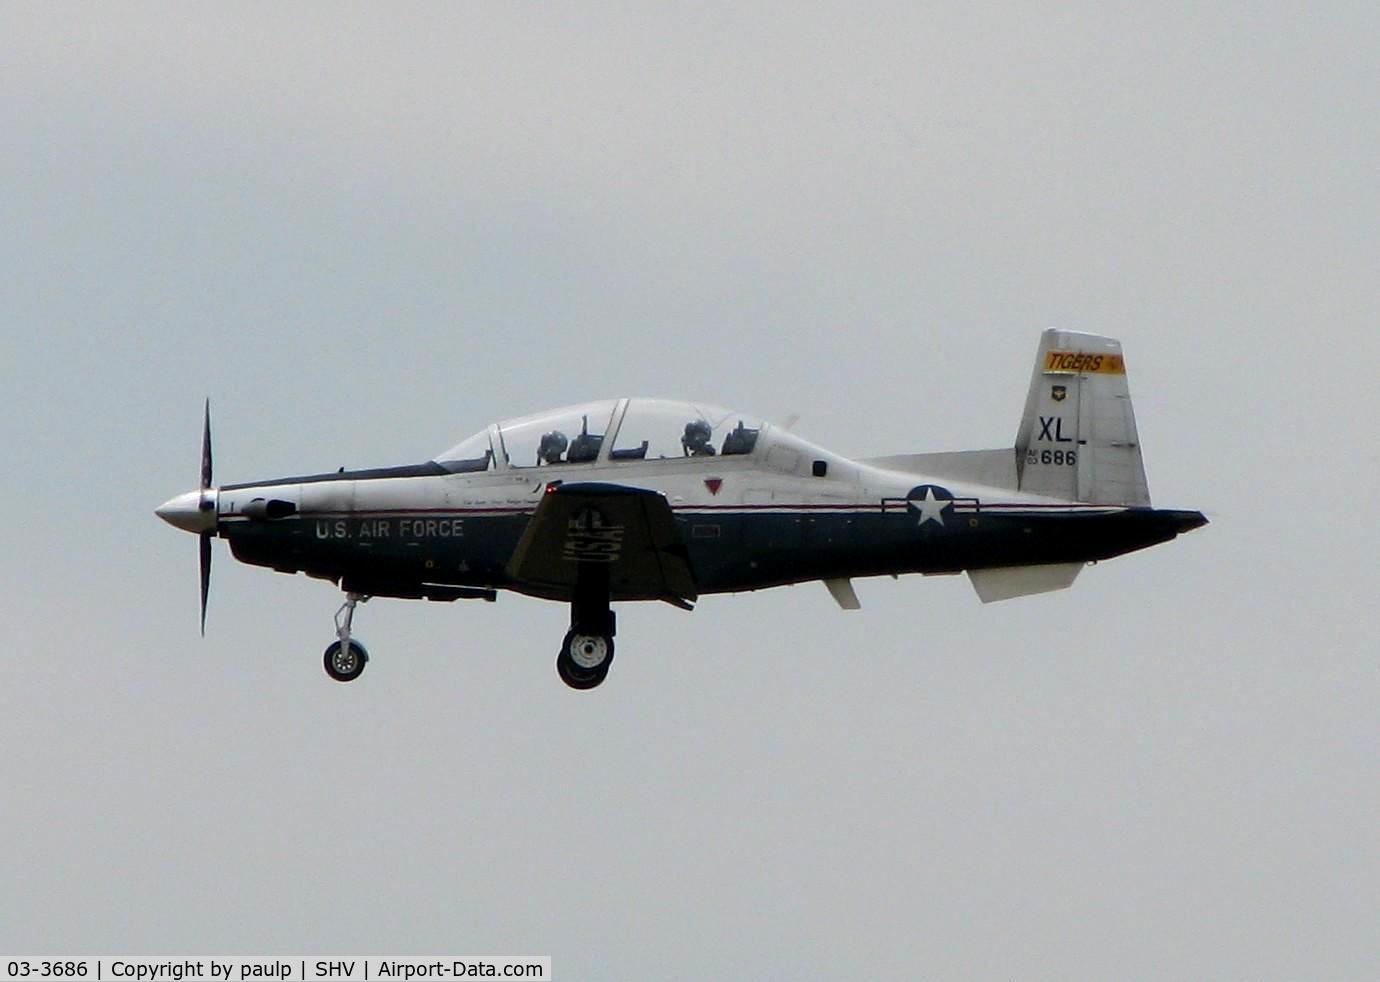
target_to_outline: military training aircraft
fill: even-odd
[[[699,596],[821,580],[841,608],[858,609],[852,578],[883,575],[967,573],[982,602],[1068,588],[1085,565],[1157,544],[1207,523],[1200,511],[1152,509],[1119,341],[1094,335],[1051,329],[1043,333],[1014,448],[848,459],[748,415],[704,404],[635,397],[593,402],[492,424],[426,463],[213,486],[209,402],[204,424],[200,486],[156,508],[158,517],[200,537],[201,627],[204,635],[212,537],[224,538],[239,561],[333,581],[346,593],[323,664],[329,677],[345,683],[361,675],[369,656],[351,633],[356,604],[373,597],[495,600],[500,589],[570,604],[570,624],[555,662],[561,679],[575,689],[590,689],[604,681],[614,655],[615,601],[658,600],[688,610]]]

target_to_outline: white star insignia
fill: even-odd
[[[943,511],[951,502],[947,499],[935,498],[933,488],[926,488],[925,497],[912,501],[921,516],[918,525],[922,526],[929,521],[933,521],[942,526],[944,526]]]

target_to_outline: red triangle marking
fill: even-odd
[[[712,495],[717,495],[722,484],[722,478],[707,478],[703,482]]]

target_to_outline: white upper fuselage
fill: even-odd
[[[886,500],[904,501],[908,492],[920,484],[942,484],[957,498],[991,503],[1053,505],[1055,500],[993,484],[957,479],[950,473],[927,474],[915,468],[927,462],[922,456],[883,458],[874,463],[849,459],[812,443],[779,426],[752,420],[753,446],[743,453],[691,456],[666,437],[650,454],[634,458],[618,457],[619,448],[641,449],[644,433],[655,436],[656,425],[637,430],[637,442],[627,432],[637,418],[654,424],[666,418],[680,425],[713,413],[734,423],[751,417],[692,404],[653,400],[621,399],[607,403],[573,407],[488,427],[446,453],[481,451],[468,458],[438,456],[442,469],[456,459],[483,460],[482,469],[457,469],[431,477],[353,480],[348,473],[333,481],[323,474],[303,483],[270,483],[237,486],[220,492],[217,510],[221,522],[239,520],[252,500],[270,498],[292,502],[300,512],[322,516],[392,512],[482,515],[532,511],[548,482],[601,482],[649,489],[665,496],[674,512],[833,510],[873,509]],[[540,430],[551,433],[560,420],[579,419],[592,406],[611,406],[608,429],[590,461],[546,463],[520,457],[514,443]],[[653,412],[635,416],[640,403]],[[936,464],[948,455],[931,455]]]

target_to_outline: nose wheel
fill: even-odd
[[[359,602],[367,602],[368,596],[348,591],[345,601],[335,615],[337,639],[326,648],[323,658],[324,669],[329,677],[338,682],[352,682],[362,674],[368,661],[368,654],[363,645],[351,638],[352,621],[355,608]]]
[[[367,651],[361,644],[352,640],[343,644],[338,639],[326,648],[323,659],[325,671],[334,680],[340,682],[349,682],[358,678],[362,673],[368,661]]]

